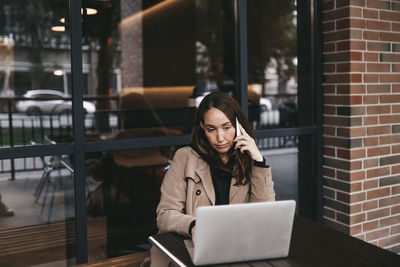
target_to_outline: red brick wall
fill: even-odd
[[[324,165],[323,169],[324,189],[324,213],[325,223],[335,228],[381,247],[400,253],[400,1],[358,0],[324,0],[323,5],[323,65],[324,81],[323,85],[324,103]]]
[[[142,21],[142,0],[121,0],[121,22],[120,26],[121,42],[121,55],[122,77],[122,88],[126,87],[143,86],[143,44]]]

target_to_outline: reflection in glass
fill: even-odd
[[[298,201],[298,163],[299,159],[298,146],[298,136],[281,136],[283,137],[264,138],[256,140],[257,145],[266,160],[267,164],[271,166],[272,175],[274,183],[274,187],[276,195],[276,200],[285,200],[292,199]]]
[[[297,119],[297,92],[298,88],[297,83],[297,23],[296,0],[273,1],[255,0],[247,2],[248,34],[248,60],[249,106],[249,113],[254,120],[254,124],[258,129],[279,128],[286,128],[298,126]],[[252,102],[252,97],[257,100]]]
[[[84,30],[83,53],[83,72],[88,75],[83,87],[87,88],[88,98],[96,102],[95,127],[92,133],[87,133],[87,137],[106,139],[114,137],[116,133],[125,130],[139,130],[131,137],[190,134],[196,107],[204,95],[216,89],[234,93],[234,36],[232,4],[228,1],[185,0],[171,1],[136,1],[98,1],[89,4],[99,12],[95,15],[84,16],[83,25]]]
[[[15,213],[11,216],[6,216],[2,213],[0,217],[0,240],[2,248],[0,252],[0,266],[25,266],[29,265],[52,266],[67,266],[67,261],[74,264],[75,260],[74,250],[75,244],[74,182],[73,171],[70,167],[70,157],[66,155],[53,155],[43,157],[14,159],[16,172],[14,180],[10,180],[11,170],[10,161],[2,160],[0,170],[0,197],[2,202]]]
[[[149,251],[148,236],[157,232],[156,219],[156,209],[160,196],[160,186],[175,149],[174,147],[154,147],[153,148],[122,150],[86,154],[88,196],[87,194],[88,232],[95,231],[91,228],[97,229],[98,239],[88,240],[89,250],[89,261],[93,261],[125,254]]]
[[[315,146],[316,138],[311,136],[285,136],[257,139],[256,142],[268,165],[271,166],[272,177],[277,200],[295,199],[297,203],[296,209],[299,214],[312,218],[316,216],[315,205],[317,202],[316,194],[317,186],[315,165],[317,158],[311,148]]]
[[[60,93],[70,94],[71,88],[67,87],[66,73],[71,73],[70,58],[70,44],[69,31],[58,32],[52,31],[53,26],[61,25],[60,19],[68,16],[68,1],[60,0],[23,1],[1,0],[0,8],[0,149],[18,146],[25,146],[71,142],[71,131],[72,123],[66,111],[70,105],[68,98]],[[53,266],[66,266],[75,263],[74,246],[75,246],[74,181],[71,158],[69,155],[48,155],[43,157],[0,160],[0,189],[1,201],[15,212],[11,217],[0,216],[0,237],[1,243],[0,266],[23,266],[30,265]],[[32,95],[45,88],[51,95]]]
[[[0,117],[0,142],[2,147],[13,146],[23,146],[32,145],[32,141],[39,145],[45,142],[46,135],[58,143],[72,142],[72,123],[71,112],[72,108],[70,80],[71,67],[70,38],[69,28],[65,26],[65,19],[68,15],[68,1],[63,0],[51,1],[44,0],[40,1],[10,1],[6,0],[1,2],[0,16],[2,20],[0,28]],[[93,103],[86,103],[92,108],[85,107],[87,116],[94,112],[94,107]],[[63,31],[54,31],[55,26],[61,26]]]

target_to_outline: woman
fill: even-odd
[[[161,188],[161,198],[157,210],[157,224],[160,232],[174,232],[195,238],[195,229],[196,208],[202,206],[267,201],[275,201],[275,194],[270,169],[267,165],[254,140],[253,134],[248,122],[238,103],[230,95],[220,92],[215,92],[206,96],[199,105],[192,134],[192,145],[180,149],[176,152],[169,169],[164,178]],[[159,262],[161,256],[152,248],[152,266],[159,266],[164,265]],[[236,137],[236,127],[240,128],[242,135]],[[236,126],[236,118],[240,123]]]

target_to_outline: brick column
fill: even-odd
[[[386,249],[400,254],[400,1],[359,0],[324,0],[323,5],[323,63],[324,82],[323,86],[324,100],[324,166],[323,170],[324,188],[324,215],[325,223],[339,230]]]
[[[121,55],[122,77],[122,88],[137,86],[139,87],[143,85],[143,38],[142,15],[142,0],[121,0],[121,24],[120,28],[121,40]]]

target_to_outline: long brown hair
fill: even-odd
[[[233,156],[235,160],[232,170],[228,170],[220,158],[218,154],[209,143],[206,137],[204,130],[201,126],[201,123],[204,124],[204,113],[213,108],[217,108],[225,114],[235,128],[236,126],[236,118],[248,134],[253,138],[255,137],[246,117],[237,101],[229,95],[222,92],[218,91],[209,94],[202,100],[196,112],[195,121],[192,133],[192,142],[194,146],[199,152],[204,154],[210,158],[214,166],[215,167],[231,172],[236,181],[235,185],[246,184],[249,182],[253,161],[248,152],[242,153],[232,147],[227,154],[230,160]]]

